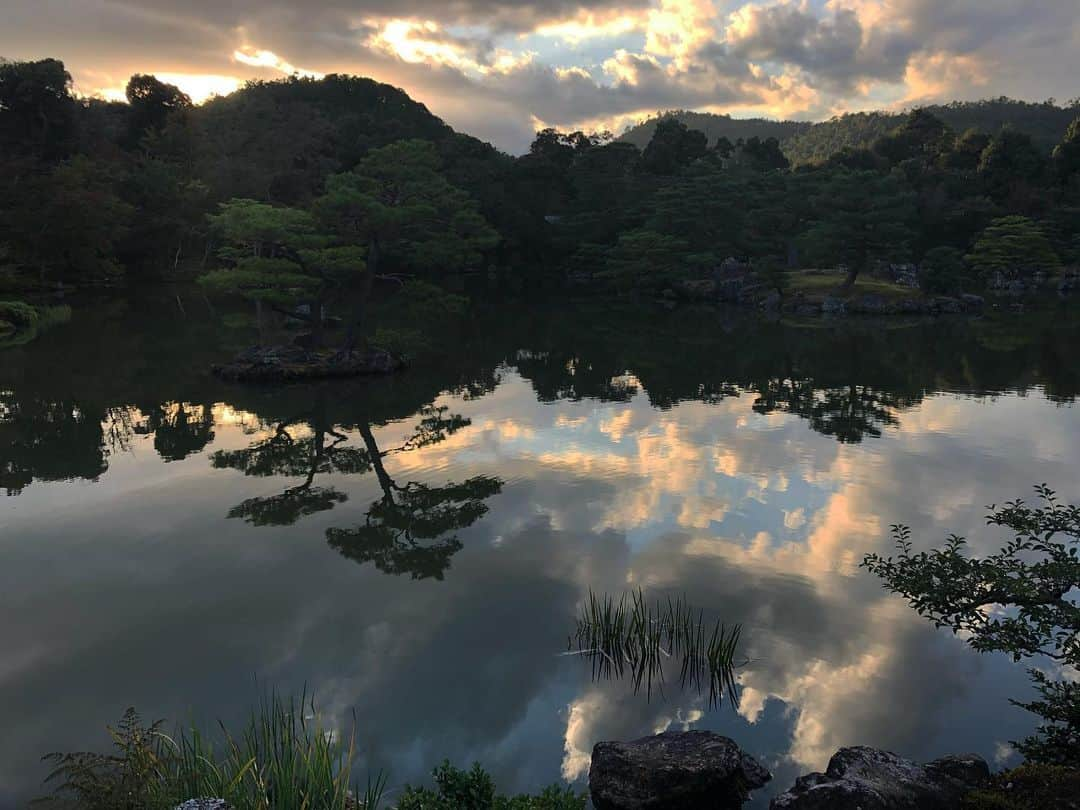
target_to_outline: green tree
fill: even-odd
[[[52,280],[102,280],[120,275],[123,271],[117,259],[117,248],[126,235],[135,211],[117,195],[115,166],[81,156],[76,156],[43,173],[32,173],[20,178],[14,203],[0,219],[0,241],[7,241],[17,264],[37,271],[41,282]]]
[[[454,271],[467,268],[498,243],[499,237],[481,215],[476,204],[467,193],[454,186],[440,173],[438,156],[432,143],[416,140],[398,142],[375,150],[352,171],[327,178],[326,193],[315,202],[314,211],[321,224],[345,245],[367,247],[367,267],[354,313],[348,323],[345,348],[355,346],[359,329],[366,327],[365,316],[375,281],[385,262],[398,269],[410,272]]]
[[[946,246],[941,246],[932,249],[926,253],[920,265],[919,280],[924,290],[931,293],[955,293],[962,288],[965,272],[964,257],[959,250]]]
[[[148,131],[159,131],[163,129],[171,116],[192,108],[191,98],[174,85],[163,82],[152,75],[137,74],[132,76],[126,87],[125,94],[130,107],[128,140],[130,146],[136,146]]]
[[[917,159],[928,161],[934,161],[940,154],[949,150],[954,140],[953,134],[942,120],[926,109],[920,108],[911,112],[900,126],[874,143],[873,151],[883,157],[893,166],[908,160]]]
[[[76,133],[76,105],[70,93],[72,80],[62,61],[53,58],[30,62],[7,62],[0,59],[0,140],[5,154],[29,153],[46,160],[54,160],[67,156],[74,145]]]
[[[648,229],[638,229],[620,234],[616,244],[607,251],[603,276],[612,279],[619,289],[657,288],[676,277],[682,268],[687,246],[682,240]]]
[[[1042,505],[1032,506],[1019,499],[991,509],[987,524],[1009,530],[1015,536],[999,552],[981,557],[968,556],[966,539],[952,534],[943,548],[914,554],[908,527],[894,526],[898,557],[865,556],[862,565],[883,580],[886,588],[905,597],[920,616],[966,637],[968,645],[980,652],[1004,652],[1017,661],[1043,658],[1063,667],[1080,668],[1080,604],[1075,596],[1080,574],[1080,507],[1061,504],[1048,486],[1035,487]],[[1029,671],[1040,699],[1028,702],[1011,701],[1044,720],[1037,733],[1014,745],[1031,761],[1080,767],[1080,682],[1058,678],[1034,668]]]
[[[772,137],[762,140],[755,136],[748,139],[739,145],[738,156],[738,161],[742,164],[755,171],[765,171],[785,169],[790,166],[789,161],[782,151],[778,140]]]
[[[1049,241],[1035,222],[1023,216],[1009,216],[994,220],[981,234],[966,259],[976,272],[986,278],[999,273],[1005,278],[1015,278],[1030,275],[1036,272],[1050,272],[1059,267],[1060,262]]]
[[[652,174],[665,175],[674,174],[681,168],[708,154],[708,140],[704,133],[690,129],[678,119],[672,116],[664,118],[657,123],[653,136],[643,153],[641,165],[644,170]]]
[[[203,285],[216,291],[234,293],[255,302],[261,325],[261,306],[266,304],[293,317],[306,318],[311,326],[311,347],[322,348],[326,305],[339,295],[352,280],[365,272],[364,251],[358,245],[332,244],[331,236],[319,232],[316,221],[308,212],[293,208],[277,207],[251,200],[233,200],[222,205],[219,214],[210,218],[212,228],[227,243],[219,255],[233,263],[232,267],[212,271],[199,279]],[[299,304],[307,305],[306,313],[296,310]]]
[[[1045,152],[1036,145],[1030,135],[1007,126],[992,138],[980,157],[978,173],[991,197],[1012,211],[1023,213],[1034,213],[1042,207],[1045,201],[1045,177],[1048,164]]]
[[[850,289],[860,272],[868,269],[875,260],[900,259],[907,253],[913,234],[911,223],[915,213],[915,195],[892,176],[863,171],[838,171],[827,176],[812,201],[816,215],[802,235],[803,246],[810,258],[827,265],[848,264],[848,272],[841,288]]]
[[[1062,183],[1066,183],[1075,176],[1080,175],[1080,116],[1069,125],[1061,142],[1055,147],[1052,155],[1055,169]]]

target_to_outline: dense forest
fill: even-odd
[[[780,141],[781,150],[793,165],[823,162],[844,148],[868,147],[903,124],[907,112],[864,112],[843,114],[822,122],[778,121],[767,119],[734,119],[728,115],[675,110],[660,113],[625,131],[619,138],[643,149],[652,137],[658,121],[667,118],[675,118],[690,128],[704,132],[711,142],[724,136],[732,141],[773,137]],[[1053,98],[1039,104],[1001,97],[975,102],[953,102],[949,104],[927,106],[922,109],[940,119],[955,132],[961,133],[971,129],[992,134],[1009,127],[1025,132],[1045,151],[1052,150],[1071,121],[1080,114],[1080,97],[1059,106]]]
[[[907,280],[933,295],[1041,283],[1080,259],[1080,108],[1002,100],[914,110],[905,116],[854,115],[809,128],[792,127],[788,141],[773,136],[713,137],[670,116],[660,119],[644,148],[603,134],[540,131],[527,154],[516,158],[452,129],[399,89],[350,75],[254,82],[233,94],[197,106],[177,88],[145,74],[131,77],[125,103],[75,97],[63,62],[50,60],[0,63],[0,285],[10,290],[201,274],[206,287],[278,309],[304,303],[330,307],[345,289],[360,287],[369,298],[375,282],[412,280],[467,270],[510,272],[521,278],[559,284],[569,279],[623,292],[660,291],[682,282],[712,278],[731,257],[755,272],[759,288],[785,293],[799,268],[846,268],[842,291],[861,275],[910,262],[919,265]],[[785,142],[818,159],[825,147],[832,152],[824,161],[793,167]],[[363,300],[349,324],[365,329]]]

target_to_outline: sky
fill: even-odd
[[[659,110],[683,108],[750,116],[819,120],[848,111],[903,108],[926,102],[1005,95],[1031,100],[1080,96],[1080,22],[1075,0],[714,0],[188,0],[0,0],[0,57],[15,59],[54,57],[65,60],[79,93],[119,98],[131,73],[153,73],[187,91],[196,101],[232,91],[248,79],[352,72],[399,86],[453,126],[516,154],[524,150],[538,127],[621,130]]]

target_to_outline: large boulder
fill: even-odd
[[[733,740],[707,731],[664,732],[631,742],[600,742],[594,747],[589,777],[591,799],[596,810],[680,810],[740,808],[747,799],[749,791],[759,788],[771,779],[771,773],[741,749]]]
[[[950,756],[921,765],[890,752],[860,746],[840,749],[831,759],[825,773],[812,773],[797,779],[794,787],[771,800],[770,810],[954,810],[964,795],[987,784],[989,779],[989,769],[986,761],[976,755]]]

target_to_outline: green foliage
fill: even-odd
[[[193,106],[190,97],[174,85],[163,82],[151,75],[137,74],[130,78],[125,93],[129,106],[129,140],[132,145],[137,145],[141,138],[150,130],[161,130],[166,124],[170,116],[189,109]]]
[[[209,216],[208,221],[212,231],[227,244],[224,254],[225,258],[236,258],[242,256],[273,257],[286,248],[297,249],[312,242],[315,232],[315,222],[307,211],[292,208],[275,206],[248,199],[234,199],[220,205],[218,214]]]
[[[839,171],[828,175],[812,200],[815,214],[800,238],[807,257],[823,267],[845,262],[853,274],[865,269],[875,260],[898,260],[903,259],[913,236],[911,223],[915,213],[915,196],[893,176],[861,171],[857,172]]]
[[[81,156],[76,156],[44,172],[30,172],[21,177],[8,178],[17,184],[9,190],[11,196],[5,201],[0,189],[0,207],[8,209],[0,219],[0,239],[6,239],[10,246],[13,260],[19,265],[37,270],[42,281],[52,277],[75,280],[99,281],[119,275],[118,249],[134,213],[134,209],[116,194],[115,167]]]
[[[3,148],[0,154],[26,152],[50,161],[67,156],[74,144],[76,123],[76,105],[70,94],[72,80],[63,63],[54,58],[28,62],[14,62],[0,61],[0,142]]]
[[[689,128],[703,133],[709,143],[714,143],[724,138],[731,144],[739,140],[776,138],[782,143],[802,132],[809,130],[812,125],[806,122],[778,121],[763,118],[735,119],[726,114],[714,114],[683,110],[674,110],[659,114],[629,128],[620,136],[620,140],[644,149],[652,138],[659,122],[668,118],[675,118]]]
[[[987,523],[1010,530],[1016,536],[998,552],[979,559],[966,555],[966,540],[953,534],[943,548],[914,554],[908,528],[894,525],[898,557],[865,556],[862,565],[883,580],[886,588],[907,598],[913,608],[936,625],[965,635],[972,648],[980,652],[1006,652],[1016,661],[1043,656],[1062,666],[1080,667],[1080,605],[1072,595],[1080,576],[1080,507],[1061,504],[1046,485],[1035,487],[1043,505],[1034,507],[1018,499],[1000,508],[992,507]],[[1031,673],[1041,700],[1016,704],[1035,713],[1045,721],[1036,734],[1017,744],[1018,749],[1032,761],[1080,767],[1080,684],[1051,680],[1045,673],[1032,669]]]
[[[1031,135],[1039,148],[1048,151],[1060,140],[1061,134],[1076,115],[1077,105],[1057,106],[1051,102],[1033,103],[1001,97],[979,101],[926,106],[921,110],[939,119],[954,132],[973,130],[993,135],[1008,126]],[[905,115],[901,113],[867,112],[846,114],[821,123],[813,124],[797,134],[782,140],[784,150],[793,164],[820,163],[845,148],[867,147],[890,133],[903,123]]]
[[[620,289],[641,288],[657,288],[673,279],[681,268],[686,245],[682,240],[647,229],[640,229],[621,234],[616,245],[607,252],[604,276],[612,279]]]
[[[993,775],[989,786],[971,793],[964,797],[959,810],[1070,810],[1075,806],[1075,798],[1080,795],[1080,770],[1058,766],[1035,764],[1025,764],[1017,768]]]
[[[1080,116],[1071,122],[1061,142],[1055,147],[1052,155],[1055,169],[1062,181],[1066,182],[1080,173]]]
[[[919,275],[920,283],[924,290],[930,293],[952,294],[961,290],[965,279],[965,269],[964,258],[959,250],[946,246],[941,246],[928,251],[920,264]]]
[[[668,117],[658,121],[651,139],[643,151],[641,165],[643,170],[657,175],[669,175],[705,156],[708,150],[708,141],[704,134],[696,130],[692,130],[676,118]]]
[[[129,709],[118,726],[108,728],[114,750],[107,754],[87,752],[48,755],[55,768],[47,780],[56,785],[52,800],[88,810],[168,810],[185,799],[212,796],[224,799],[236,810],[305,810],[318,807],[327,810],[359,810],[378,807],[386,780],[381,774],[362,787],[351,780],[355,751],[351,737],[347,742],[320,724],[313,700],[286,700],[273,694],[262,702],[235,738],[222,727],[217,745],[197,727],[181,728],[170,737],[162,731],[163,721],[145,725],[135,709]]]
[[[435,789],[407,786],[396,805],[397,810],[584,810],[586,806],[585,794],[575,794],[570,787],[550,786],[536,796],[522,795],[510,797],[497,794],[494,782],[488,773],[477,763],[468,771],[453,767],[447,760],[433,771]]]
[[[352,171],[328,177],[326,194],[316,201],[314,209],[320,221],[349,243],[360,244],[376,243],[380,250],[409,270],[459,270],[477,262],[483,253],[498,244],[498,234],[486,223],[476,204],[466,192],[452,185],[440,171],[440,159],[433,145],[425,141],[411,140],[391,144],[374,151]]]
[[[108,755],[91,752],[56,753],[46,756],[54,767],[46,782],[56,782],[54,800],[72,800],[76,806],[90,810],[156,810],[168,807],[175,796],[170,788],[169,751],[160,720],[146,727],[134,708],[129,708],[116,727],[107,727],[113,750]]]
[[[17,301],[0,301],[0,319],[5,320],[21,328],[30,328],[37,325],[39,316],[38,310],[28,304]]]
[[[233,293],[253,301],[262,301],[283,306],[294,304],[308,295],[318,286],[318,280],[302,273],[299,265],[287,259],[254,257],[240,260],[233,269],[221,269],[210,272],[200,277],[199,282],[209,290],[220,293]]]
[[[1060,262],[1049,241],[1036,223],[1023,216],[1010,216],[994,220],[981,234],[970,252],[965,258],[975,271],[985,276],[1000,272],[1007,277],[1029,275],[1035,271],[1050,272],[1060,267]]]

